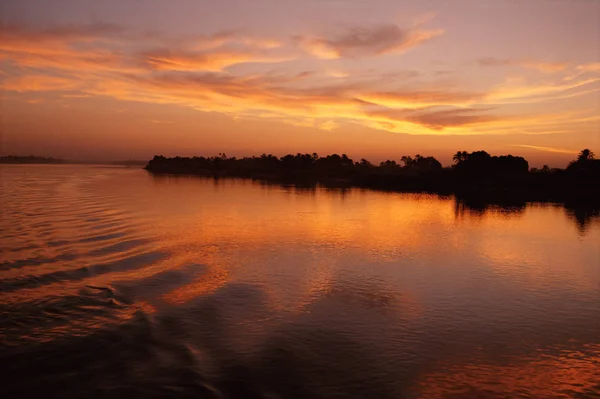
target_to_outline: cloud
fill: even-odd
[[[486,97],[486,102],[497,104],[536,102],[547,101],[545,100],[566,98],[589,93],[600,89],[597,88],[590,91],[586,91],[565,93],[571,90],[590,85],[599,82],[600,78],[590,78],[567,83],[553,83],[531,84],[525,84],[509,82],[496,86]]]
[[[96,71],[143,72],[148,66],[161,70],[200,70],[215,71],[237,64],[251,62],[279,62],[292,59],[291,54],[274,54],[270,51],[280,46],[280,42],[272,39],[247,36],[230,32],[221,32],[211,35],[192,36],[177,38],[164,38],[155,33],[134,33],[118,26],[107,24],[97,24],[54,28],[43,30],[34,30],[16,27],[0,28],[0,60],[9,60],[22,66],[37,68],[48,68]]]
[[[29,75],[20,77],[4,79],[2,86],[3,90],[8,90],[20,92],[43,91],[61,91],[73,89],[76,85],[71,79],[38,74]]]
[[[497,120],[500,119],[498,115],[481,114],[481,112],[487,111],[489,109],[475,109],[455,108],[429,112],[417,113],[409,116],[406,120],[434,129],[439,130],[448,127],[452,127],[465,126],[475,124],[480,124]]]
[[[501,59],[490,57],[485,57],[477,60],[477,63],[481,66],[489,67],[493,67],[511,65],[513,61],[506,59]]]
[[[451,127],[464,127],[468,125],[481,124],[497,120],[498,115],[481,114],[491,109],[458,108],[456,107],[449,108],[445,107],[427,107],[415,110],[382,108],[368,112],[370,117],[374,117],[378,120],[390,123],[403,122],[421,126],[431,130],[438,131]]]
[[[211,35],[189,36],[183,38],[179,38],[176,42],[190,42],[194,43],[191,47],[195,50],[207,50],[229,44],[241,44],[258,49],[273,49],[281,47],[283,45],[282,41],[272,38],[248,36],[240,32],[232,31],[221,31]]]
[[[555,82],[548,75],[542,83],[528,83],[524,80],[508,81],[487,90],[475,91],[423,81],[425,75],[413,70],[382,72],[376,69],[354,69],[350,75],[337,69],[322,67],[322,62],[314,60],[313,70],[299,69],[303,64],[280,64],[276,70],[260,70],[261,65],[245,69],[232,66],[250,62],[275,63],[292,58],[295,50],[274,39],[246,35],[241,32],[220,32],[210,35],[191,35],[183,38],[163,37],[157,33],[137,33],[110,25],[96,25],[32,31],[24,28],[10,28],[0,43],[0,62],[5,66],[1,84],[3,90],[18,92],[50,91],[67,102],[83,96],[103,96],[121,100],[177,105],[207,112],[218,112],[234,118],[261,118],[330,131],[345,123],[352,123],[393,132],[413,134],[498,134],[517,131],[534,134],[568,130],[569,125],[592,126],[597,109],[586,110],[581,114],[555,114],[508,115],[500,110],[502,104],[544,101],[548,99],[580,95],[598,90],[593,84],[600,79],[591,77]],[[372,56],[409,48],[429,36],[417,27],[406,30],[386,25],[367,28],[356,28],[332,39],[316,39],[324,51],[337,56]],[[405,87],[394,87],[400,81]],[[585,69],[595,68],[586,64]]]
[[[552,73],[559,72],[564,70],[568,67],[568,63],[564,62],[545,62],[527,61],[523,61],[520,65],[526,68],[534,69],[544,73]]]
[[[512,145],[516,147],[528,148],[546,152],[558,153],[571,154],[577,154],[578,152],[579,151],[564,149],[551,147],[537,146],[533,145],[515,144],[517,145]]]
[[[279,55],[262,54],[248,51],[229,51],[225,50],[206,52],[190,52],[178,50],[162,49],[158,49],[146,52],[142,56],[144,61],[154,69],[161,70],[188,71],[200,70],[201,71],[219,71],[227,67],[243,63],[256,62],[269,63],[287,61],[293,58]]]
[[[126,33],[127,29],[118,25],[103,23],[94,23],[96,24],[78,25],[68,25],[43,29],[33,29],[23,26],[4,26],[0,27],[0,33],[4,43],[13,43],[18,42],[22,43],[29,42],[33,43],[40,42],[53,42],[60,43],[76,41],[80,42],[96,40],[100,39],[107,40],[120,36]]]
[[[61,94],[61,97],[66,98],[88,98],[92,96],[88,94],[71,94],[67,93],[65,94]]]
[[[565,62],[548,62],[529,60],[522,60],[500,59],[492,57],[485,57],[477,60],[478,65],[486,67],[512,66],[516,66],[524,68],[533,69],[543,73],[555,73],[567,69],[569,64]]]
[[[357,98],[367,102],[391,108],[404,108],[412,109],[430,106],[451,105],[466,105],[474,103],[483,96],[479,93],[459,92],[452,91],[412,90],[407,90],[403,91],[375,92],[368,92],[359,94]]]
[[[126,31],[112,25],[101,24],[77,27],[57,28],[42,30],[31,30],[23,28],[5,27],[0,27],[0,60],[8,61],[21,67],[44,69],[52,68],[54,69],[79,71],[84,70],[118,70],[118,71],[139,69],[130,57],[119,50],[118,42],[114,41],[118,35]]]
[[[346,72],[338,70],[328,70],[330,71],[326,71],[327,76],[333,77],[334,78],[338,78],[342,79],[347,78],[351,75],[350,74]]]
[[[597,63],[592,63],[584,64],[577,66],[577,68],[579,71],[590,72],[600,72],[600,62],[595,62]]]
[[[333,59],[345,57],[355,58],[370,57],[386,54],[404,52],[444,33],[442,29],[431,30],[411,29],[403,29],[394,24],[363,27],[352,27],[342,34],[331,38],[315,37],[306,37],[300,36],[295,38],[301,48],[318,58],[327,59]]]
[[[337,59],[341,57],[341,55],[336,49],[331,47],[324,41],[320,39],[312,38],[307,38],[297,37],[296,40],[301,48],[307,52],[318,58],[323,59]]]
[[[330,131],[334,130],[338,128],[338,124],[335,121],[331,120],[327,120],[323,122],[320,122],[317,127],[320,129]]]

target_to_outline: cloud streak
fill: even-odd
[[[549,62],[530,60],[522,60],[500,59],[492,57],[485,57],[477,60],[477,64],[484,67],[518,66],[524,68],[533,69],[543,73],[554,73],[562,71],[568,68],[569,64],[566,62]]]
[[[532,149],[547,152],[557,153],[570,154],[577,154],[578,152],[579,151],[564,149],[551,147],[539,146],[531,145],[517,144],[512,146]]]
[[[331,37],[321,37],[299,36],[294,38],[305,51],[319,58],[326,59],[334,59],[346,57],[355,58],[371,57],[394,53],[400,53],[420,45],[444,33],[442,29],[429,30],[413,29],[404,29],[395,24],[386,24],[364,27],[364,26],[348,28],[344,33]]]
[[[294,57],[280,55],[264,54],[248,51],[230,51],[224,50],[208,52],[199,52],[174,51],[167,49],[157,49],[151,51],[145,52],[142,56],[147,64],[152,68],[158,70],[191,71],[220,71],[226,68],[237,64],[254,62],[263,63],[276,63],[290,60]]]
[[[553,79],[538,65],[534,69],[546,77],[540,82],[509,81],[473,92],[456,85],[424,81],[422,72],[400,70],[383,73],[357,73],[331,67],[327,61],[314,60],[315,70],[284,68],[279,72],[268,71],[247,73],[233,72],[240,64],[259,63],[262,68],[300,57],[295,45],[312,47],[317,58],[374,57],[413,48],[441,34],[439,30],[427,31],[417,27],[402,29],[395,24],[353,28],[333,38],[311,38],[304,36],[292,41],[246,35],[240,32],[225,32],[181,38],[163,37],[156,33],[137,33],[111,25],[100,25],[74,26],[33,31],[22,28],[2,28],[3,39],[0,43],[0,62],[6,66],[1,85],[4,90],[18,92],[55,92],[66,101],[70,98],[101,96],[122,100],[178,105],[208,112],[219,112],[235,118],[260,118],[324,130],[333,130],[349,123],[397,133],[440,135],[445,134],[501,134],[519,129],[534,134],[564,130],[567,123],[594,126],[593,109],[589,114],[513,115],[500,112],[503,104],[533,103],[582,95],[599,90],[595,64],[581,65],[572,69],[581,74],[567,81]]]

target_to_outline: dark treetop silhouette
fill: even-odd
[[[418,155],[401,157],[400,164],[393,160],[384,161],[377,166],[364,159],[356,162],[343,153],[319,157],[316,153],[287,155],[280,158],[264,154],[258,157],[246,157],[239,159],[221,154],[215,157],[181,157],[167,158],[163,156],[156,156],[147,164],[146,169],[153,174],[186,174],[219,177],[237,177],[305,184],[346,185],[386,190],[451,194],[473,200],[501,203],[520,203],[528,201],[555,201],[596,206],[600,205],[600,160],[595,160],[592,152],[586,148],[566,169],[529,169],[528,163],[524,158],[510,155],[493,156],[484,151],[467,152],[459,151],[453,157],[455,164],[445,169],[435,158]]]

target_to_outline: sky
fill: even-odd
[[[495,155],[509,154],[525,156],[532,166],[564,166],[584,147],[600,154],[600,0],[283,0],[102,0],[21,0],[0,2],[0,154],[52,156],[80,160],[150,159],[155,153],[167,156],[215,155],[222,152],[234,156],[306,152],[345,153],[354,158],[377,161],[415,154],[432,155],[447,165],[457,150],[485,150]]]

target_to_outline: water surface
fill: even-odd
[[[568,210],[558,205],[530,205],[520,208],[473,209],[450,198],[412,194],[384,193],[357,189],[297,188],[240,180],[216,180],[180,177],[154,177],[137,168],[59,165],[1,165],[0,170],[0,329],[5,397],[90,397],[99,396],[122,397],[292,398],[297,397],[346,398],[600,398],[600,221],[584,212]]]

